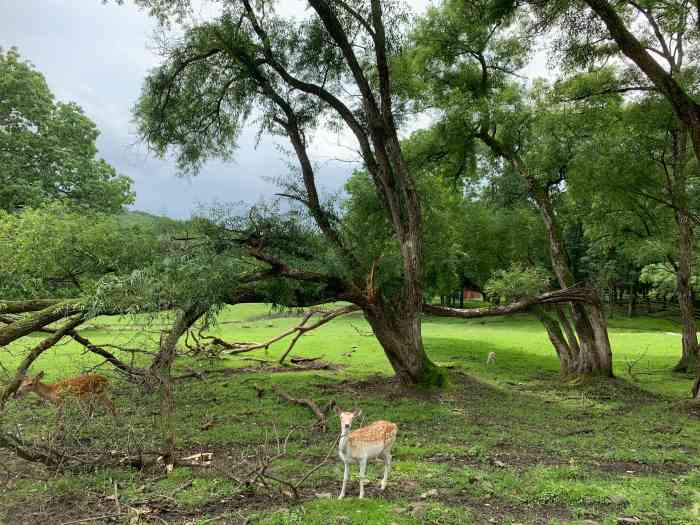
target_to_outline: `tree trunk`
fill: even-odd
[[[420,313],[414,310],[410,311],[406,305],[400,305],[396,307],[389,305],[370,305],[364,308],[364,315],[373,330],[400,382],[406,385],[417,385],[427,387],[443,387],[447,379],[445,371],[435,365],[428,357],[424,350],[421,333],[421,324]]]
[[[676,274],[678,294],[678,299],[683,327],[682,332],[682,356],[678,364],[674,367],[674,371],[681,372],[690,372],[695,370],[698,362],[698,346],[697,329],[695,319],[695,311],[690,280],[692,275],[693,237],[692,226],[686,210],[678,210],[676,214],[679,228],[679,262]]]
[[[628,309],[627,316],[631,318],[636,316],[637,296],[637,292],[636,285],[633,285],[630,290],[630,294],[628,302]]]
[[[180,338],[202,315],[203,311],[195,306],[183,312],[179,312],[170,330],[161,334],[160,348],[150,367],[151,379],[160,393],[161,403],[160,425],[163,438],[163,447],[162,454],[165,465],[173,465],[175,461],[175,454],[176,438],[174,416],[174,400],[171,375],[171,369],[177,355],[177,343]]]
[[[607,330],[607,323],[601,308],[600,299],[594,304],[585,305],[580,303],[572,304],[572,318],[580,348],[576,370],[578,375],[592,375],[613,377],[612,362],[612,353]],[[547,230],[551,260],[555,274],[561,287],[570,287],[575,283],[569,267],[563,244],[560,237],[554,213],[548,193],[537,189],[534,181],[525,175],[530,187],[530,192],[534,195]]]
[[[580,351],[577,344],[575,347],[569,343],[562,332],[562,324],[552,317],[542,307],[536,307],[533,311],[538,319],[541,321],[547,332],[550,340],[556,352],[560,362],[560,374],[565,377],[573,375],[577,372],[578,355]],[[570,324],[567,322],[564,326],[568,325],[570,329]]]
[[[568,288],[574,285],[574,280],[560,235],[549,193],[546,188],[542,188],[536,179],[529,172],[525,164],[518,154],[501,143],[483,128],[478,135],[495,154],[507,160],[526,183],[530,196],[535,200],[542,216],[547,232],[550,256],[555,274],[562,288]],[[598,292],[592,304],[585,305],[578,303],[572,304],[572,318],[581,351],[578,357],[577,374],[613,377],[611,348],[607,331],[607,323],[602,311]]]
[[[683,328],[682,333],[682,355],[680,360],[674,368],[675,372],[694,372],[698,361],[698,343],[693,294],[691,284],[693,257],[693,227],[689,209],[688,183],[685,171],[687,165],[688,127],[678,120],[676,127],[672,131],[672,177],[666,177],[666,189],[673,204],[675,218],[678,229],[678,264],[676,270],[676,276],[678,300]]]

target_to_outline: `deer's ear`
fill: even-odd
[[[363,410],[355,408],[353,412],[353,417],[360,417],[362,413],[362,411]]]
[[[342,411],[342,410],[339,405],[335,405],[334,408],[335,413],[339,416],[341,415]]]
[[[38,381],[42,379],[44,377],[45,373],[44,371],[40,371],[37,375],[34,376],[34,381]]]

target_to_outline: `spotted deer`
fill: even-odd
[[[339,441],[339,455],[344,464],[344,470],[342,488],[338,498],[341,499],[345,496],[347,483],[349,478],[349,467],[351,463],[358,463],[360,474],[360,486],[359,497],[364,498],[365,473],[368,460],[380,457],[384,459],[384,473],[381,483],[381,490],[385,490],[391,465],[391,450],[396,438],[397,430],[397,425],[388,421],[378,421],[354,431],[350,432],[353,419],[361,416],[361,410],[356,409],[351,412],[343,411],[336,405],[336,412],[340,418],[341,430]]]
[[[19,399],[31,391],[41,398],[59,407],[59,414],[61,414],[66,396],[72,396],[81,401],[90,403],[91,407],[93,402],[97,401],[104,405],[112,415],[116,417],[116,411],[112,402],[107,394],[108,381],[104,376],[97,374],[87,374],[64,380],[52,384],[40,382],[44,375],[43,371],[33,377],[25,376],[15,394]]]

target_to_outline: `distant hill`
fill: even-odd
[[[189,221],[182,221],[173,219],[163,216],[154,215],[146,212],[135,210],[130,210],[120,214],[120,219],[123,224],[127,226],[173,226],[186,224]]]

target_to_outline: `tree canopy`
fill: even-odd
[[[115,213],[134,200],[130,178],[119,174],[105,161],[97,157],[96,140],[99,134],[96,126],[75,103],[57,102],[50,91],[43,75],[21,57],[16,49],[0,50],[0,149],[0,209],[12,211],[25,207],[39,206],[50,200],[61,200],[83,208]]]

